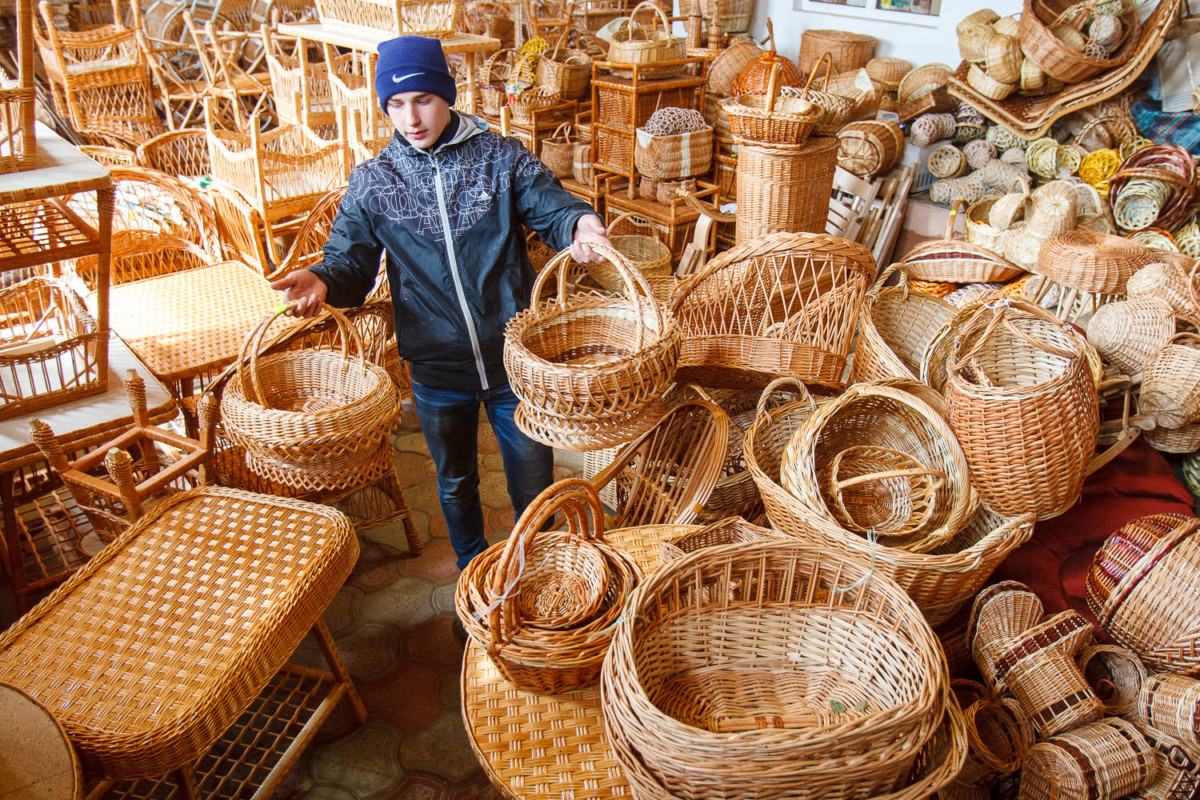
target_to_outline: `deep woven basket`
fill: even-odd
[[[1146,360],[1142,376],[1143,387],[1138,400],[1140,412],[1153,415],[1160,427],[1171,429],[1181,428],[1200,420],[1200,334],[1181,333],[1173,336]]]
[[[364,352],[360,335],[341,312],[327,305],[324,311],[336,321],[341,337],[341,352],[326,350],[291,351],[258,357],[267,331],[283,310],[264,318],[245,339],[236,372],[223,390],[220,406],[224,428],[231,441],[245,449],[248,467],[259,476],[283,485],[311,491],[343,489],[362,485],[372,472],[382,475],[378,457],[383,441],[399,421],[399,400],[396,388],[385,369],[348,353],[352,340],[358,353]]]
[[[889,267],[868,293],[863,305],[854,355],[851,365],[851,383],[890,378],[917,378],[925,352],[938,331],[955,314],[955,308],[943,300],[916,290],[911,285],[905,271],[899,268],[900,282],[894,286],[886,286],[884,282],[891,271]]]

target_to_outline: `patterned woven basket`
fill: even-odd
[[[1142,681],[1135,692],[1131,706],[1136,706],[1136,718],[1147,726],[1170,737],[1191,748],[1200,747],[1200,681],[1193,677],[1169,673],[1160,673],[1147,677],[1143,666],[1141,674]],[[1137,659],[1136,655],[1130,654],[1133,659]]]
[[[700,130],[668,135],[652,135],[643,128],[638,128],[635,135],[634,162],[637,172],[644,177],[656,181],[677,180],[704,174],[711,169],[713,150],[713,131],[710,126]]]
[[[776,376],[784,375],[825,386],[840,387],[861,302],[874,271],[873,259],[863,247],[825,234],[778,233],[741,245],[713,259],[698,273],[688,278],[675,293],[674,312],[683,332],[683,349],[679,364],[679,379],[706,386],[758,390]]]
[[[955,223],[960,207],[965,210],[969,204],[961,199],[954,201],[943,238],[919,244],[899,261],[912,277],[920,280],[962,283],[995,282],[1011,280],[1021,274],[1021,268],[1009,262],[987,249],[970,243],[958,237],[955,231]]]
[[[663,563],[679,558],[702,549],[724,545],[771,540],[786,539],[782,535],[771,529],[752,524],[739,517],[728,517],[718,522],[689,531],[663,543],[661,558]]]
[[[708,70],[707,88],[709,92],[718,95],[728,95],[733,92],[736,79],[742,70],[751,62],[760,57],[761,51],[752,41],[744,38],[736,38],[716,56]]]
[[[1108,181],[1108,198],[1120,226],[1127,230],[1137,230],[1148,227],[1170,229],[1187,214],[1196,193],[1196,165],[1188,151],[1176,145],[1158,143],[1140,149],[1128,157]],[[1119,206],[1125,206],[1135,183],[1147,187],[1155,183],[1163,189],[1163,195],[1151,213],[1139,213],[1119,214]],[[1131,218],[1122,224],[1125,216]]]
[[[889,378],[917,378],[925,351],[937,332],[955,313],[954,307],[939,298],[914,290],[905,271],[900,270],[900,282],[895,286],[884,286],[889,267],[868,293],[862,309],[859,332],[851,367],[850,383]]]
[[[1124,716],[1134,710],[1148,675],[1146,668],[1137,655],[1126,648],[1105,644],[1094,644],[1082,649],[1078,660],[1085,679],[1102,702],[1106,716]]]
[[[1200,540],[1196,535],[1200,520],[1173,514],[1156,514],[1133,519],[1109,537],[1094,558],[1086,580],[1087,603],[1100,624],[1116,642],[1138,654],[1149,669],[1194,674],[1200,669],[1200,635],[1196,631],[1195,620],[1200,612],[1190,576],[1200,568]]]
[[[488,656],[509,682],[523,690],[557,694],[588,686],[596,681],[615,623],[642,575],[635,561],[623,551],[603,543],[604,510],[593,486],[583,479],[569,478],[550,486],[529,505],[505,542],[497,543],[471,561],[458,578],[455,595],[456,612],[469,634],[487,647]],[[561,514],[568,530],[542,531],[557,513]]]
[[[1022,761],[1021,798],[1031,800],[1093,800],[1097,798],[1121,798],[1137,791],[1152,779],[1156,762],[1153,750],[1145,738],[1130,722],[1117,718],[1108,718],[1060,735],[1030,747]]]
[[[1200,334],[1181,333],[1173,336],[1145,362],[1142,385],[1138,403],[1141,413],[1153,415],[1159,426],[1166,428],[1180,428],[1200,420]]]
[[[781,232],[799,232],[819,233],[825,231],[829,210],[829,199],[837,166],[838,142],[833,137],[812,137],[803,145],[763,145],[735,139],[738,146],[736,177],[736,194],[738,206],[735,228],[735,243],[748,245],[769,235]]]
[[[548,279],[556,279],[558,296],[541,300],[509,321],[505,334],[504,363],[513,388],[523,405],[536,414],[543,427],[526,432],[539,437],[557,420],[576,431],[572,422],[608,422],[635,425],[627,439],[649,428],[655,419],[639,419],[650,406],[659,400],[674,377],[680,344],[680,331],[671,313],[655,301],[644,279],[618,251],[595,243],[593,249],[614,265],[624,281],[624,297],[568,293],[565,281],[571,255],[566,250],[553,258],[538,276],[531,296],[544,298]]]
[[[370,363],[361,355],[351,357],[348,350],[352,341],[358,354],[363,353],[362,337],[341,312],[326,305],[324,312],[336,321],[341,340],[340,352],[311,350],[278,353],[259,358],[259,353],[270,325],[285,312],[279,311],[263,319],[245,338],[235,373],[221,395],[221,413],[226,433],[233,442],[245,449],[248,467],[259,476],[290,487],[312,491],[343,489],[362,485],[367,474],[383,475],[388,465],[377,463],[381,444],[399,420],[399,400],[396,388],[385,368]]]
[[[618,627],[602,675],[601,698],[608,738],[638,796],[703,798],[810,796],[815,784],[827,798],[847,798],[890,791],[904,784],[919,750],[934,735],[948,703],[946,667],[937,640],[910,600],[890,581],[870,580],[866,562],[831,560],[817,548],[792,541],[763,541],[706,548],[665,564],[640,587]]]
[[[984,588],[974,599],[967,625],[967,638],[975,664],[995,692],[1001,687],[996,673],[1000,655],[1014,639],[1036,625],[1043,618],[1044,608],[1040,598],[1025,585],[1015,581],[1004,581]]]
[[[859,535],[873,534],[890,547],[927,553],[947,543],[972,520],[978,508],[978,500],[968,481],[966,461],[939,409],[914,395],[893,386],[876,384],[856,384],[830,403],[823,405],[800,426],[786,447],[780,465],[781,484],[812,511]]]
[[[871,544],[862,537],[829,523],[825,517],[815,514],[780,484],[780,465],[784,450],[796,431],[822,401],[794,401],[769,409],[767,400],[780,384],[772,382],[763,393],[755,423],[751,426],[744,443],[746,463],[763,499],[772,527],[790,536],[823,547],[840,556],[865,560],[873,564],[877,574],[893,579],[912,597],[933,625],[945,621],[977,592],[1007,554],[1030,538],[1034,518],[1031,514],[1008,520],[982,509],[961,533],[935,553],[915,553]]]
[[[987,506],[1002,514],[1036,513],[1042,519],[1059,515],[1077,501],[1098,440],[1099,408],[1093,365],[1099,363],[1089,345],[1070,327],[1036,305],[1011,298],[1010,307],[981,305],[956,339],[948,364],[949,374],[946,390],[947,416],[970,465],[972,479]]]

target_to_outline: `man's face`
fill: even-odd
[[[386,105],[387,112],[396,130],[402,134],[410,144],[420,149],[427,149],[435,143],[450,121],[450,106],[444,99],[431,93],[414,91],[396,94],[389,98]]]

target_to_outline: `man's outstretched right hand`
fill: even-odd
[[[295,271],[269,283],[270,288],[283,293],[285,301],[294,302],[295,306],[288,313],[294,316],[307,317],[314,317],[321,311],[329,288],[322,279],[307,269]]]

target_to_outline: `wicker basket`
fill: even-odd
[[[564,122],[554,131],[550,137],[542,141],[540,156],[541,161],[559,178],[568,178],[572,176],[575,150],[579,145],[577,141],[572,143],[571,127],[570,123]]]
[[[1150,670],[1196,674],[1200,669],[1200,640],[1194,623],[1198,613],[1196,593],[1191,589],[1191,579],[1200,564],[1200,540],[1196,535],[1200,520],[1173,514],[1157,514],[1133,519],[1108,538],[1094,558],[1086,580],[1087,602],[1100,624],[1117,643],[1135,651]]]
[[[806,142],[813,129],[824,113],[822,109],[807,100],[779,96],[780,67],[776,64],[771,73],[766,95],[746,94],[725,101],[722,106],[728,116],[731,135],[752,143],[765,144],[801,145]]]
[[[1170,229],[1187,215],[1196,193],[1196,166],[1187,150],[1175,145],[1160,143],[1139,149],[1128,157],[1108,182],[1108,195],[1118,226],[1125,230],[1139,230],[1150,227]],[[1139,187],[1144,192],[1142,197],[1137,196]]]
[[[312,491],[337,490],[363,485],[365,476],[385,472],[388,464],[378,465],[380,446],[399,420],[399,399],[395,386],[384,368],[370,363],[360,355],[351,358],[349,348],[352,340],[358,353],[363,353],[362,337],[341,312],[327,305],[325,311],[336,321],[341,339],[340,353],[329,350],[291,351],[258,357],[268,329],[283,311],[267,316],[246,337],[235,373],[221,396],[222,419],[229,439],[246,450],[247,464],[255,474],[286,486]]]
[[[1134,693],[1134,701],[1130,704],[1136,707],[1136,718],[1147,726],[1176,740],[1183,745],[1193,748],[1200,747],[1200,680],[1179,674],[1161,673],[1147,676],[1143,665],[1140,673],[1142,681]],[[1136,656],[1128,651],[1123,651],[1140,666]]]
[[[1088,17],[1087,4],[1066,0],[1025,0],[1018,27],[1018,34],[1025,57],[1037,64],[1048,76],[1068,84],[1080,83],[1104,71],[1123,65],[1136,54],[1141,31],[1141,23],[1137,13],[1127,13],[1122,18],[1124,33],[1123,44],[1108,58],[1091,56],[1072,49],[1053,29],[1060,25],[1068,25],[1067,29],[1077,33]]]
[[[738,206],[735,233],[736,244],[746,244],[778,232],[804,232],[817,233],[825,231],[829,210],[829,200],[837,165],[838,141],[831,137],[812,137],[802,146],[765,145],[739,140],[736,181]]]
[[[1127,279],[1126,292],[1129,299],[1148,298],[1156,298],[1166,303],[1174,314],[1187,320],[1193,324],[1200,326],[1200,309],[1196,306],[1190,286],[1190,279],[1186,271],[1177,263],[1150,263],[1138,270]]]
[[[955,783],[965,786],[988,785],[1016,771],[1025,752],[1035,742],[1030,730],[1019,717],[1020,712],[1009,705],[987,699],[980,699],[964,709],[968,743],[968,754],[962,770],[955,779]]]
[[[501,110],[508,102],[508,95],[506,85],[510,77],[515,75],[513,60],[516,56],[516,51],[512,49],[500,49],[490,55],[482,64],[478,78],[478,88],[482,113],[496,118],[501,114]]]
[[[887,92],[895,92],[898,88],[901,80],[914,67],[911,63],[902,59],[891,57],[876,57],[868,61],[865,68],[873,81],[878,84]]]
[[[811,511],[781,485],[779,475],[783,452],[794,433],[820,403],[796,401],[768,409],[766,401],[778,384],[767,386],[754,424],[745,436],[744,449],[748,467],[762,497],[772,527],[788,535],[827,549],[831,554],[870,561],[878,574],[893,579],[910,595],[933,625],[946,620],[975,594],[1006,555],[1030,538],[1034,519],[1031,514],[1008,520],[982,509],[973,521],[939,552],[925,554],[872,545],[867,540],[831,524]]]
[[[618,627],[602,674],[601,699],[609,741],[637,796],[702,798],[757,797],[848,798],[889,791],[903,785],[919,749],[935,733],[948,703],[946,666],[936,639],[909,599],[892,582],[868,579],[869,565],[855,561],[833,561],[816,548],[793,542],[765,541],[707,548],[665,564],[640,587]]]
[[[547,488],[524,512],[509,537],[473,559],[459,576],[455,594],[456,612],[470,635],[486,647],[488,656],[507,681],[519,689],[555,695],[594,684],[627,598],[642,578],[633,558],[603,542],[604,511],[594,488],[584,479],[568,478]],[[567,530],[543,531],[557,513],[561,514]]]
[[[951,143],[946,143],[936,148],[930,153],[927,164],[931,175],[939,179],[955,178],[965,174],[968,167],[965,155],[961,149]]]
[[[707,88],[708,92],[718,95],[731,95],[738,76],[748,64],[760,57],[761,51],[751,40],[739,38],[733,41],[717,55],[708,69]]]
[[[968,480],[966,461],[940,410],[914,395],[893,386],[877,384],[856,384],[830,403],[823,405],[800,426],[786,447],[780,465],[781,484],[811,510],[854,534],[875,536],[890,547],[921,553],[937,549],[952,539],[975,517],[979,501]]]
[[[868,35],[846,31],[822,29],[809,29],[802,33],[797,63],[803,73],[811,73],[821,57],[828,54],[833,72],[838,73],[864,68],[874,56],[878,40]]]
[[[1200,334],[1182,333],[1174,336],[1145,362],[1139,404],[1140,412],[1154,416],[1159,426],[1167,428],[1180,428],[1200,420]]]
[[[667,135],[652,135],[643,128],[637,128],[634,149],[634,164],[638,173],[644,177],[655,181],[678,180],[704,174],[711,169],[713,149],[713,131],[710,126],[701,130]]]
[[[589,91],[592,68],[592,57],[585,51],[566,47],[566,37],[569,31],[569,27],[564,27],[563,31],[554,47],[540,54],[536,72],[536,85],[546,87],[558,93],[565,100],[577,100],[585,96]]]
[[[626,265],[648,279],[672,275],[671,254],[669,248],[656,237],[642,234],[610,235],[613,246],[623,257]],[[609,292],[620,292],[625,286],[620,267],[609,261],[587,263],[586,268],[589,276]],[[606,228],[614,231],[619,223],[634,216],[632,212],[625,212],[612,220]]]
[[[958,237],[954,229],[959,207],[965,210],[969,204],[964,200],[960,199],[955,201],[950,213],[943,238],[922,243],[908,252],[900,261],[911,277],[926,281],[943,281],[959,283],[1000,282],[1011,280],[1020,275],[1022,270],[989,250],[970,243]]]
[[[1126,648],[1105,644],[1094,644],[1082,649],[1078,660],[1085,679],[1102,702],[1106,716],[1125,716],[1134,710],[1148,677],[1147,670],[1137,655]],[[1167,730],[1151,720],[1151,725],[1162,730]],[[1156,689],[1152,687],[1149,691],[1153,693]]]
[[[913,290],[904,271],[900,270],[901,278],[898,286],[883,286],[884,275],[867,295],[862,311],[858,337],[851,367],[850,383],[890,378],[917,378],[925,351],[937,332],[955,313],[955,308],[941,299]]]
[[[752,524],[739,517],[728,517],[718,522],[686,532],[663,543],[661,559],[662,564],[706,548],[732,544],[742,544],[761,541],[786,539],[782,535],[771,529]]]
[[[586,425],[617,426],[626,441],[648,429],[656,420],[643,412],[660,399],[674,378],[680,345],[680,332],[671,313],[655,301],[645,281],[619,252],[595,243],[591,248],[611,262],[623,279],[624,297],[566,293],[566,274],[571,258],[567,250],[553,258],[537,277],[532,297],[543,298],[551,278],[557,281],[557,297],[543,300],[512,318],[505,331],[504,363],[512,385],[523,406],[534,413],[541,424],[526,433],[544,440],[555,422],[574,431]],[[617,443],[609,440],[602,447]]]
[[[1143,368],[1149,358],[1169,341],[1176,331],[1175,313],[1166,302],[1153,297],[1142,297],[1103,304],[1092,316],[1087,325],[1088,340],[1105,360],[1136,381],[1140,380]]]
[[[81,298],[63,281],[49,277],[33,277],[0,291],[0,421],[76,399],[103,392],[107,389],[108,374],[98,368],[103,355],[108,351],[109,331],[100,329]]]
[[[968,242],[998,254],[1002,254],[1002,241],[1003,229],[992,225],[990,221],[991,210],[1001,198],[994,194],[972,202],[967,208],[964,220],[965,236]]]
[[[612,36],[608,57],[609,64],[636,65],[638,77],[650,79],[669,78],[680,71],[678,63],[655,67],[657,63],[679,61],[685,57],[685,38],[671,35],[671,25],[660,7],[649,0],[643,0],[633,9],[628,20]],[[641,25],[637,21],[638,14],[644,9],[648,9],[661,25],[661,30]],[[613,74],[628,76],[632,71],[614,68]]]
[[[809,101],[822,109],[822,115],[813,129],[813,134],[819,136],[836,136],[848,120],[854,105],[853,100],[827,90],[831,75],[829,58],[826,54],[817,63],[802,88],[784,87],[781,91],[782,96],[798,98]],[[825,68],[821,90],[817,89],[813,84],[822,64]]]
[[[1014,581],[1003,581],[985,588],[974,598],[967,624],[966,636],[973,660],[990,688],[988,696],[1001,693],[1002,687],[997,675],[1000,656],[1016,638],[1036,625],[1043,617],[1044,607],[1039,597],[1024,584]]]
[[[1072,328],[1035,305],[1010,298],[1008,307],[981,305],[959,333],[950,356],[946,393],[948,418],[970,465],[972,481],[989,507],[1001,514],[1035,513],[1043,519],[1059,515],[1078,500],[1098,436],[1099,408],[1093,364],[1098,363],[1090,348]]]
[[[860,177],[871,179],[892,169],[904,148],[904,135],[899,126],[891,122],[879,120],[863,120],[844,125],[837,133],[838,149],[838,166]]]
[[[1093,800],[1097,798],[1122,798],[1135,792],[1152,779],[1156,762],[1153,749],[1142,734],[1129,722],[1116,718],[1109,718],[1060,735],[1031,747],[1022,761],[1021,798],[1031,800]]]
[[[1144,266],[1157,260],[1154,252],[1125,238],[1084,229],[1074,229],[1048,238],[1039,250],[1037,271],[1057,283],[1084,291],[1102,294],[1124,294],[1128,278]]]
[[[737,247],[715,258],[678,288],[673,310],[683,331],[683,350],[679,364],[679,378],[706,386],[740,389],[759,389],[779,374],[826,386],[840,388],[859,308],[875,267],[869,253],[861,246],[825,234],[779,233]]]

